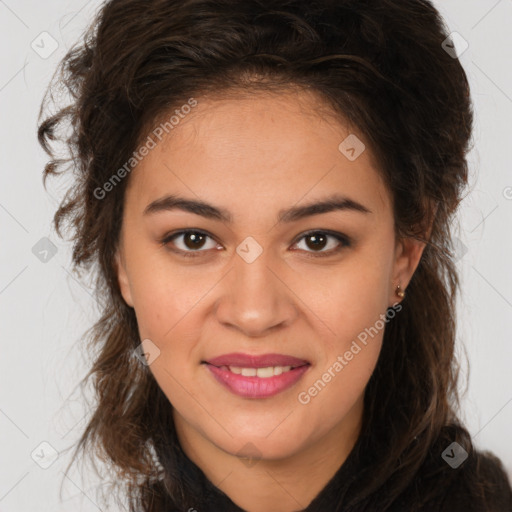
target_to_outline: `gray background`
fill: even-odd
[[[82,479],[76,467],[64,476],[71,448],[86,424],[86,409],[76,386],[88,367],[79,347],[79,336],[94,322],[97,312],[89,287],[70,274],[70,246],[58,238],[51,227],[52,216],[64,189],[50,182],[48,193],[43,190],[41,178],[46,157],[36,140],[36,121],[42,96],[57,64],[99,7],[100,1],[0,1],[0,97],[2,156],[0,198],[0,309],[2,328],[0,371],[0,512],[106,510],[96,499],[99,480],[87,469]],[[459,303],[458,352],[463,359],[461,390],[468,389],[462,400],[463,416],[478,448],[491,450],[500,456],[512,476],[512,445],[510,438],[512,419],[512,349],[509,323],[512,319],[511,227],[512,223],[512,176],[510,159],[512,108],[512,0],[447,0],[436,2],[451,30],[459,33],[470,46],[459,56],[470,78],[476,117],[475,146],[470,155],[471,189],[460,210],[459,259],[463,296]],[[44,253],[45,236],[54,244],[57,253]],[[465,353],[470,363],[470,375],[464,365]],[[57,48],[50,56],[52,40]]]

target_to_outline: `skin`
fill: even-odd
[[[360,434],[364,389],[376,365],[385,329],[381,329],[308,403],[299,403],[298,394],[308,390],[350,347],[353,341],[400,300],[395,294],[397,283],[405,290],[419,262],[424,244],[413,239],[395,239],[391,195],[381,179],[369,146],[352,162],[337,148],[350,132],[365,142],[363,134],[325,113],[325,105],[310,92],[288,91],[278,94],[258,92],[250,95],[198,99],[198,105],[140,163],[129,177],[117,261],[119,283],[125,302],[135,309],[141,340],[150,339],[160,352],[149,368],[170,401],[180,442],[187,456],[201,468],[207,477],[243,509],[253,512],[294,511],[306,508],[344,462]],[[273,397],[258,399],[238,397],[218,383],[201,361],[231,352],[254,354],[279,353],[306,359],[312,365],[298,383]],[[335,193],[342,194],[367,207],[372,213],[344,210],[313,215],[288,223],[275,223],[280,210],[319,201]],[[144,215],[145,206],[167,194],[177,194],[228,210],[234,219],[229,223],[176,209]],[[314,246],[304,232],[327,229],[341,233],[353,239],[349,247],[328,236],[325,246]],[[193,228],[211,235],[198,245],[182,234],[165,246],[159,242],[169,232]],[[249,264],[235,250],[250,235],[264,251]],[[170,249],[194,252],[198,256],[187,258]]]

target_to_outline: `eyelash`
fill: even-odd
[[[326,251],[319,252],[315,251],[305,251],[308,256],[306,257],[318,258],[332,256],[339,253],[343,249],[351,246],[352,240],[344,234],[328,230],[311,230],[301,235],[292,245],[295,245],[307,236],[321,234],[333,237],[342,244],[340,247]],[[180,235],[193,233],[196,234],[205,235],[213,240],[215,238],[207,232],[196,229],[189,229],[167,234],[159,241],[161,245],[165,246]],[[201,252],[207,252],[204,250],[188,251],[184,251],[180,249],[169,249],[179,254],[184,257],[198,257]]]

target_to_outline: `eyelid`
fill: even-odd
[[[341,245],[337,248],[326,251],[301,251],[312,257],[322,257],[336,255],[343,249],[351,246],[353,241],[350,237],[340,232],[320,228],[309,230],[298,235],[292,244],[292,246],[297,244],[301,240],[309,235],[316,234],[323,234],[335,238]],[[203,229],[193,228],[179,230],[165,234],[159,241],[161,245],[165,246],[175,238],[182,235],[190,233],[197,233],[203,235],[205,235],[218,243],[215,236]],[[180,249],[169,249],[174,252],[187,257],[193,257],[198,256],[202,253],[208,252],[213,249],[200,249],[193,251],[184,251]]]

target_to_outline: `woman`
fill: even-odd
[[[104,313],[89,335],[98,354],[86,379],[93,378],[98,402],[78,447],[109,462],[134,511],[397,511],[512,510],[512,492],[499,458],[474,450],[470,436],[457,417],[457,366],[454,358],[455,300],[459,285],[450,245],[450,224],[467,181],[467,153],[473,124],[468,82],[459,61],[442,48],[449,35],[436,9],[426,0],[323,1],[203,0],[168,1],[112,0],[105,3],[82,43],[64,58],[60,79],[72,94],[73,104],[40,122],[38,139],[52,157],[44,176],[56,173],[60,165],[48,143],[58,126],[68,120],[74,130],[65,140],[77,173],[76,183],[54,217],[57,231],[65,222],[73,228],[74,264],[97,271],[97,291]]]

